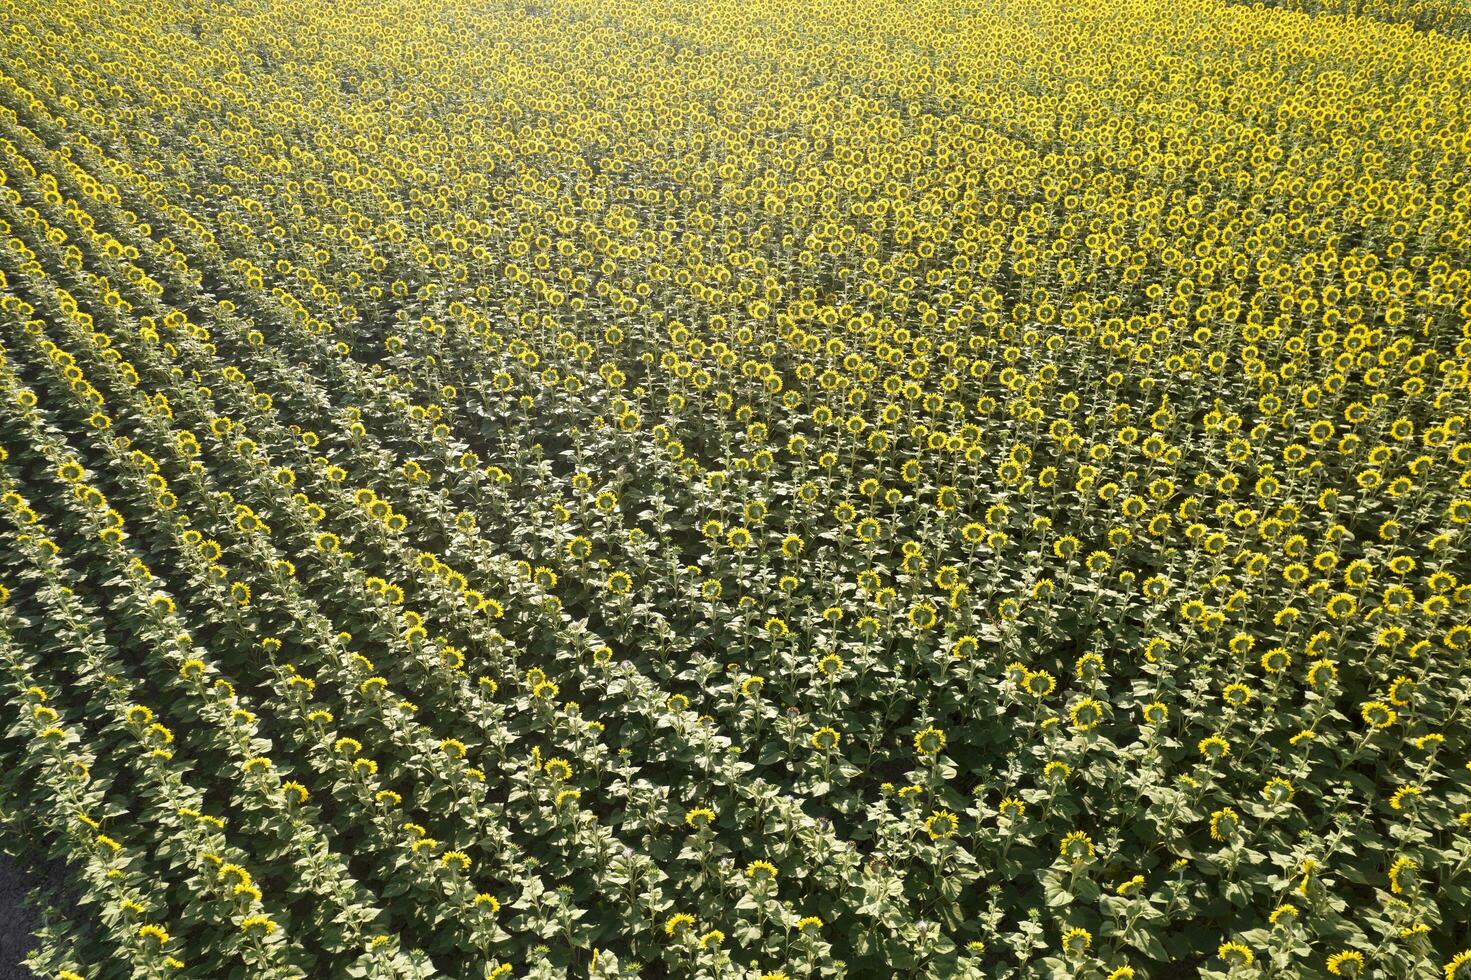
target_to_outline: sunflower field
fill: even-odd
[[[168,0],[0,0],[0,846],[27,867],[65,867],[65,894],[40,892],[29,970],[45,980],[409,978],[1327,978],[1471,979],[1471,31],[1455,0],[1269,5],[1207,0]]]
[[[1312,13],[1351,17],[1368,17],[1392,23],[1405,23],[1418,28],[1462,35],[1471,34],[1471,0],[1229,0],[1233,2],[1263,3],[1268,6]]]

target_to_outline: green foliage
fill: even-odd
[[[51,0],[7,7],[0,95],[0,835],[65,862],[79,907],[47,917],[29,961],[40,976],[249,978],[558,977],[824,978],[1471,977],[1464,922],[1471,903],[1471,588],[1470,59],[1466,42],[1354,18],[1310,18],[1201,0],[986,5],[550,2],[544,5]]]

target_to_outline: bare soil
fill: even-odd
[[[25,903],[31,889],[42,882],[37,876],[22,869],[6,854],[0,852],[0,980],[37,980],[34,974],[24,966],[23,960],[33,947],[32,931],[37,923],[36,915]]]

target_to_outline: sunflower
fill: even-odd
[[[1408,857],[1402,855],[1396,858],[1389,868],[1388,877],[1391,893],[1397,895],[1406,893],[1415,883],[1418,863]]]
[[[1365,723],[1373,729],[1380,730],[1390,727],[1397,720],[1397,714],[1393,709],[1379,701],[1368,701],[1361,706],[1361,715]]]
[[[1083,955],[1092,944],[1092,934],[1085,929],[1074,926],[1063,933],[1061,943],[1064,953],[1071,957],[1078,957]]]
[[[930,727],[922,730],[915,734],[913,743],[916,753],[922,756],[934,756],[944,748],[946,742],[945,733],[938,728]]]
[[[1210,736],[1198,742],[1198,751],[1212,761],[1218,761],[1230,755],[1230,745],[1227,740],[1219,736]]]
[[[1056,688],[1056,681],[1048,671],[1029,671],[1025,674],[1022,684],[1023,689],[1033,696],[1040,699],[1051,693]]]
[[[1229,842],[1235,840],[1238,834],[1240,821],[1238,816],[1232,808],[1226,807],[1212,813],[1210,819],[1210,835],[1213,840],[1220,842]]]
[[[753,860],[746,865],[745,874],[747,879],[757,882],[773,881],[777,876],[777,870],[774,865],[763,860]]]
[[[1267,781],[1262,791],[1262,795],[1270,804],[1281,805],[1289,802],[1294,794],[1294,789],[1290,781],[1280,777],[1273,777]]]
[[[1248,947],[1236,942],[1224,942],[1218,948],[1217,955],[1232,969],[1248,967],[1253,963],[1255,958],[1253,953]]]
[[[924,826],[926,832],[932,840],[939,840],[953,835],[959,827],[958,820],[955,814],[947,810],[942,809],[933,813],[926,818]]]
[[[1060,855],[1075,864],[1091,859],[1095,856],[1095,846],[1090,836],[1082,831],[1074,831],[1067,834],[1063,839],[1060,846]]]
[[[1088,731],[1098,726],[1103,721],[1103,705],[1093,698],[1084,698],[1075,704],[1070,710],[1069,714],[1073,727],[1080,731]]]

